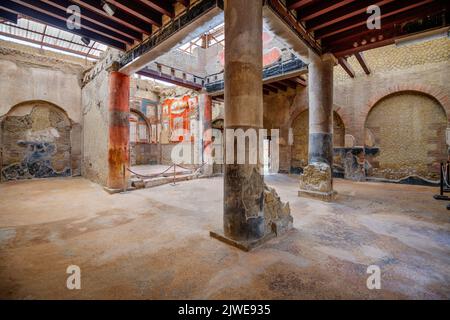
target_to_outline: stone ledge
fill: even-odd
[[[221,231],[210,231],[210,235],[211,237],[223,242],[227,244],[235,247],[246,252],[250,251],[251,250],[276,237],[275,233],[270,233],[259,239],[251,241],[247,241],[243,240],[239,241],[232,239],[224,235],[225,234]]]
[[[337,193],[336,191],[326,192],[322,192],[307,190],[299,190],[298,192],[298,196],[301,197],[306,197],[320,200],[328,202],[335,200]]]

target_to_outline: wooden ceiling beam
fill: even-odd
[[[438,13],[442,11],[442,6],[436,3],[431,5],[427,4],[404,12],[396,15],[383,18],[381,20],[382,30],[375,29],[373,30],[368,29],[365,25],[340,33],[332,38],[323,39],[322,44],[327,51],[334,51],[330,48],[342,47],[342,45],[353,46],[353,43],[358,42],[365,38],[369,42],[373,38],[380,41],[379,37],[384,38],[385,31],[393,28],[395,24],[400,24],[411,20],[412,15],[418,18],[426,17],[425,16]]]
[[[283,91],[287,91],[287,86],[279,82],[273,82],[269,84],[269,85],[274,87],[278,89]]]
[[[369,5],[375,5],[382,6],[396,0],[386,0],[378,1],[374,2],[373,0],[361,0],[341,7],[338,9],[322,15],[313,20],[309,21],[305,24],[307,31],[314,31],[331,25],[350,18],[355,16],[359,14],[366,14],[366,18],[369,16],[365,13]]]
[[[371,72],[370,68],[367,63],[363,53],[362,52],[358,52],[354,54],[356,58],[366,74],[369,75]]]
[[[4,10],[0,9],[0,18],[12,23],[17,24],[18,19],[18,15],[14,13]]]
[[[60,20],[67,25],[67,14],[66,9],[62,8],[58,8],[48,4],[42,1],[28,0],[11,0],[11,1],[42,13]],[[125,43],[132,44],[134,39],[120,34],[86,20],[81,19],[80,21],[82,29],[86,29],[102,36],[107,37],[113,40],[118,41]]]
[[[287,8],[290,10],[298,9],[314,2],[314,0],[288,0],[287,3]]]
[[[188,8],[190,5],[190,0],[177,0],[175,1],[181,4],[185,7]]]
[[[142,33],[130,28],[124,26],[114,21],[115,20],[108,19],[96,13],[89,10],[80,10],[81,19],[91,22],[98,25],[98,26],[106,28],[112,31],[127,37],[138,41],[142,41]],[[73,4],[68,0],[40,0],[65,12],[69,6]]]
[[[269,85],[270,84],[264,84],[263,87],[264,88],[267,90],[272,91],[270,92],[278,93],[278,89],[274,87]]]
[[[296,82],[289,79],[283,79],[285,80],[281,80],[281,83],[285,85],[290,88],[295,89],[296,89],[297,85],[297,83]]]
[[[307,85],[307,79],[306,81],[303,77],[299,76],[299,77],[294,78],[294,81],[301,85],[301,86],[306,87]]]
[[[66,23],[66,19],[63,20],[52,15],[45,13],[42,9],[21,1],[13,0],[15,1],[8,1],[0,3],[0,7],[8,10],[15,13],[24,15],[37,20],[43,23],[50,25],[54,27],[80,36],[89,38],[90,39],[107,45],[122,50],[126,50],[126,43],[122,41],[118,41],[105,36],[97,32],[92,31],[86,28],[78,29],[69,29]]]
[[[107,0],[107,2],[115,6],[119,9],[143,21],[159,27],[163,26],[162,25],[162,15],[159,14],[147,8],[139,3],[128,0]]]
[[[302,10],[302,9],[297,10],[297,19],[303,21],[307,21],[333,11],[341,7],[356,1],[357,0],[329,0],[325,1],[321,1],[317,3],[314,3]]]
[[[164,15],[168,16],[171,18],[173,18],[175,14],[174,13],[174,9],[172,5],[165,0],[140,0],[140,2]]]
[[[339,63],[341,66],[347,73],[351,78],[353,78],[355,77],[355,73],[353,69],[346,59],[343,57],[342,57],[338,59]]]
[[[98,14],[104,17],[115,21],[127,27],[135,30],[146,35],[152,34],[152,26],[124,12],[118,11],[112,16],[110,16],[102,9],[100,1],[92,0],[69,0],[73,3],[76,4],[85,9],[89,10]]]
[[[316,39],[321,39],[333,36],[340,33],[357,27],[366,25],[368,15],[364,13],[349,19],[345,20],[322,29],[318,30],[314,33]],[[429,4],[433,2],[433,0],[399,0],[397,1],[386,5],[382,11],[381,19],[398,14],[405,11],[418,7],[425,4]]]

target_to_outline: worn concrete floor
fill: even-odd
[[[338,199],[332,204],[297,197],[297,179],[277,174],[267,178],[269,184],[276,187],[283,200],[290,201],[295,230],[249,253],[245,253],[209,237],[208,231],[222,226],[222,178],[196,180],[109,196],[99,186],[81,178],[14,182],[0,184],[0,298],[29,299],[93,299],[222,299],[334,299],[407,298],[450,299],[450,216],[443,203],[432,199],[436,188],[374,183],[357,183],[336,179],[335,187],[339,193]],[[66,267],[73,264],[81,268],[81,290],[67,290],[66,285]],[[373,263],[381,268],[381,290],[367,290],[367,267]]]

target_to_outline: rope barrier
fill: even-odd
[[[126,170],[135,175],[141,178],[149,178],[149,179],[158,177],[164,174],[170,170],[172,168],[174,168],[174,176],[176,175],[176,171],[175,167],[177,166],[183,169],[191,171],[189,172],[191,173],[196,172],[203,167],[206,163],[203,163],[202,165],[196,168],[190,168],[184,167],[178,164],[173,164],[165,170],[160,173],[150,175],[146,175],[138,173],[134,171],[129,168],[126,168]]]

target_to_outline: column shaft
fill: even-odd
[[[322,59],[314,54],[310,54],[311,60],[309,67],[309,155],[309,164],[316,162],[325,163],[332,167],[333,149],[333,73],[334,61],[330,58]]]
[[[257,130],[263,127],[262,59],[262,0],[247,1],[237,0],[225,0],[225,7],[225,129]],[[235,240],[254,240],[263,237],[265,232],[264,213],[264,182],[260,172],[260,162],[251,164],[247,155],[244,164],[236,164],[237,141],[234,137],[234,163],[229,163],[231,155],[226,153],[224,171],[224,235]],[[248,143],[245,148],[247,153],[249,148]]]
[[[128,171],[125,170],[129,163],[129,114],[130,110],[129,105],[129,95],[130,85],[129,76],[123,74],[115,71],[110,72],[109,95],[109,134],[108,157],[109,170],[108,177],[108,188],[113,189],[122,189],[126,188],[128,179]]]

